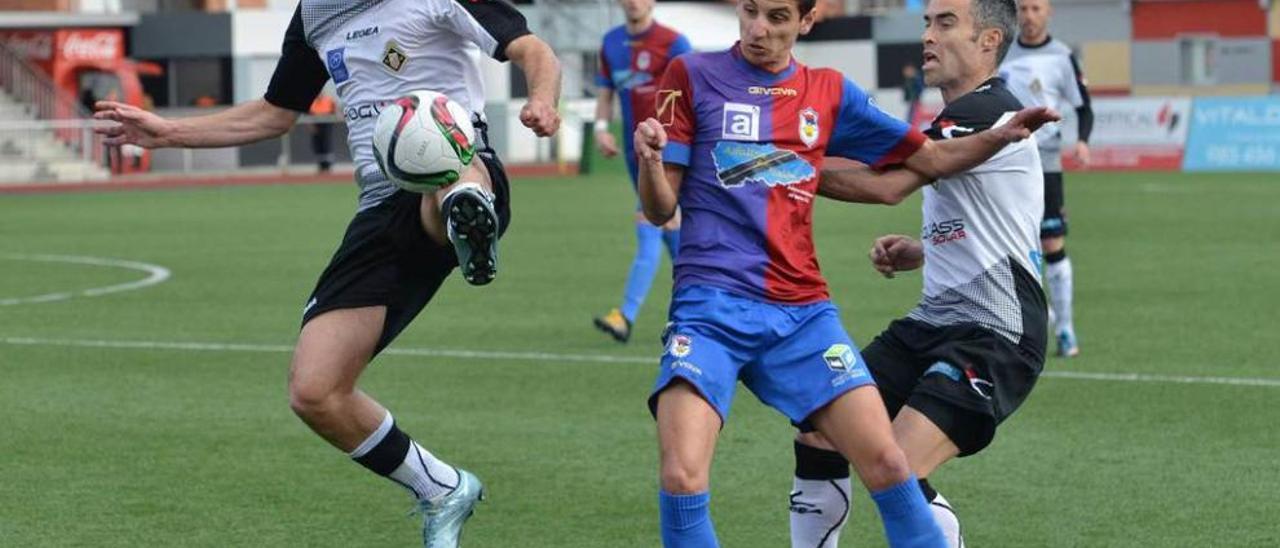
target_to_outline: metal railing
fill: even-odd
[[[89,117],[89,113],[71,96],[59,88],[37,68],[4,44],[0,42],[0,87],[8,96],[8,114],[0,117],[0,122],[20,124],[9,131],[37,133],[43,131],[70,149],[72,153],[90,162],[101,163],[104,149],[101,137],[81,127]],[[19,126],[28,121],[40,120],[52,123],[36,126]]]
[[[51,181],[72,181],[106,179],[110,173],[103,160],[110,152],[105,148],[100,137],[93,133],[93,128],[107,123],[86,119],[36,120],[0,120],[0,183]]]

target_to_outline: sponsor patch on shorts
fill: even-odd
[[[834,344],[827,349],[823,356],[824,360],[829,368],[834,371],[845,372],[849,372],[857,362],[857,357],[851,346],[844,344]]]

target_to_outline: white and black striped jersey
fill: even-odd
[[[921,238],[925,256],[923,297],[909,317],[932,325],[979,324],[1018,344],[1026,333],[1044,337],[1046,326],[1045,298],[1039,281],[1040,223],[1044,205],[1043,172],[1034,137],[1008,146],[977,168],[940,180],[923,189],[923,224]],[[1021,106],[1000,78],[994,78],[947,105],[925,133],[934,140],[964,137],[1005,123]]]
[[[303,0],[296,9],[283,41],[282,55],[264,98],[271,104],[305,113],[328,79],[334,82],[348,128],[348,140],[361,191],[359,209],[377,204],[396,189],[379,170],[372,152],[372,132],[381,106],[412,91],[425,89],[444,93],[482,120],[485,100],[485,92],[480,69],[481,54],[504,62],[506,48],[514,39],[530,33],[523,15],[503,0]]]
[[[1088,94],[1080,67],[1068,45],[1050,37],[1044,43],[1037,45],[1028,45],[1017,39],[1011,46],[999,70],[1000,76],[1006,80],[1009,89],[1026,107],[1047,106],[1065,114],[1070,109],[1076,110],[1080,125],[1079,138],[1087,141],[1092,127],[1092,113]],[[1062,172],[1060,153],[1062,144],[1060,123],[1051,123],[1042,127],[1036,134],[1046,172]]]

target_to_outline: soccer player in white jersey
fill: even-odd
[[[1074,147],[1074,154],[1083,165],[1089,164],[1090,152],[1087,143],[1094,122],[1090,99],[1080,67],[1068,46],[1049,35],[1048,25],[1052,12],[1051,0],[1018,0],[1020,35],[1000,67],[1000,74],[1007,80],[1009,88],[1025,106],[1048,106],[1061,111],[1069,107],[1075,108],[1078,122],[1078,139]],[[1051,315],[1059,356],[1072,357],[1079,353],[1079,345],[1073,323],[1073,270],[1064,245],[1068,229],[1061,158],[1062,138],[1059,124],[1044,126],[1037,134],[1045,175],[1045,210],[1041,228],[1041,237],[1044,254],[1046,284],[1050,292]]]
[[[992,441],[996,427],[1024,401],[1043,367],[1047,333],[1046,305],[1038,276],[1039,242],[1037,235],[1043,202],[1042,172],[1035,142],[1013,143],[981,165],[960,174],[929,181],[906,169],[877,173],[869,169],[824,171],[819,194],[843,201],[894,204],[925,184],[921,239],[895,234],[876,239],[870,255],[874,267],[887,277],[924,266],[924,290],[919,304],[904,318],[893,322],[862,352],[893,420],[893,431],[951,547],[963,546],[958,519],[948,503],[929,483],[930,474],[949,459],[976,454]],[[923,74],[928,85],[940,87],[946,106],[926,133],[933,140],[959,139],[1000,125],[1022,107],[995,72],[1016,31],[1015,0],[932,0],[925,13]],[[796,475],[791,496],[792,547],[834,548],[849,511],[849,464],[817,433],[801,433],[796,442]]]
[[[484,137],[484,93],[479,64],[481,54],[512,61],[523,70],[529,85],[529,98],[519,115],[522,123],[540,136],[550,136],[558,130],[559,63],[551,49],[528,31],[524,16],[503,0],[303,0],[295,11],[284,37],[282,54],[265,96],[208,116],[171,120],[116,102],[100,102],[95,117],[120,123],[103,131],[111,145],[133,144],[145,147],[229,147],[277,137],[288,131],[329,80],[333,80],[343,107],[360,191],[358,208],[338,248],[303,310],[301,331],[293,355],[289,379],[290,403],[295,413],[318,435],[365,467],[411,491],[423,515],[423,542],[428,547],[456,547],[463,524],[484,492],[477,477],[444,462],[400,431],[388,410],[355,386],[367,364],[409,324],[459,263],[468,282],[479,285],[490,281],[496,272],[496,243],[509,220],[509,187],[501,162]],[[481,140],[477,157],[458,183],[431,195],[399,190],[382,174],[373,157],[371,135],[381,106],[420,88],[442,92],[472,112]]]

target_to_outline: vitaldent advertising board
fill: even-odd
[[[1183,168],[1187,171],[1280,171],[1280,97],[1263,96],[1234,98],[1220,97],[1194,99],[1192,123]]]

